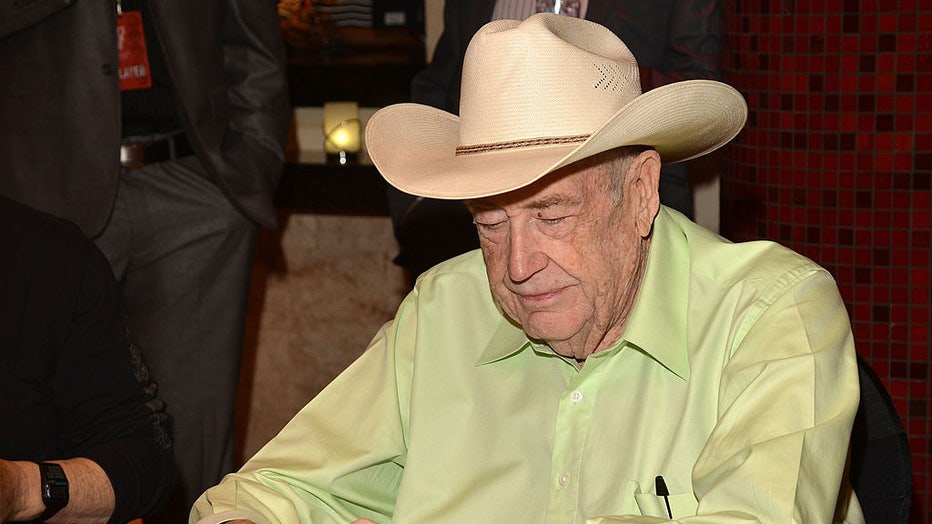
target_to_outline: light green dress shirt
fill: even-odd
[[[656,522],[668,520],[667,501],[674,519],[686,523],[828,523],[848,501],[843,479],[849,435],[859,399],[855,353],[847,314],[831,275],[803,257],[771,242],[730,243],[663,207],[657,217],[644,280],[620,342],[590,357],[583,367],[526,338],[522,330],[507,320],[493,302],[480,252],[472,252],[444,263],[422,276],[393,319],[378,332],[365,354],[313,400],[239,471],[202,495],[194,507],[190,521],[221,522],[239,515],[261,523],[349,522],[358,517],[401,523],[565,523]],[[656,494],[655,477],[662,476],[671,494],[666,499]]]

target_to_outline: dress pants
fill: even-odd
[[[142,349],[169,413],[173,418],[174,451],[179,473],[174,492],[166,508],[157,516],[146,518],[146,522],[186,522],[189,509],[196,497],[232,470],[234,411],[250,277],[258,226],[238,212],[206,173],[194,155],[175,160],[152,164],[136,169],[123,169],[110,222],[96,241],[110,262],[121,289],[131,340]]]

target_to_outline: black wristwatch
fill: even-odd
[[[69,484],[66,476],[61,466],[54,463],[42,462],[38,464],[40,470],[41,484],[41,494],[45,509],[40,518],[41,522],[50,518],[67,505],[69,498]]]

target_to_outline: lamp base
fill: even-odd
[[[345,151],[340,151],[336,153],[326,153],[326,164],[335,164],[339,165],[354,164],[358,162],[358,153],[354,153]]]

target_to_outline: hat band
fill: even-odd
[[[456,147],[455,154],[457,156],[489,152],[538,146],[559,145],[578,143],[585,142],[591,135],[580,135],[561,137],[555,137],[537,138],[503,142]]]

